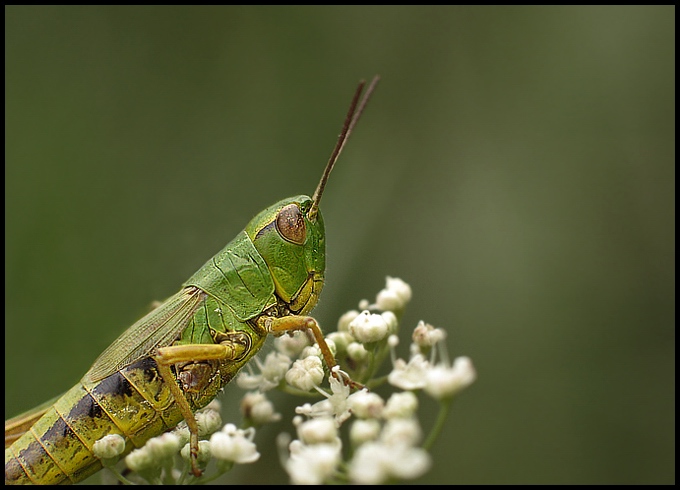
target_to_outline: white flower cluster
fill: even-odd
[[[424,389],[428,394],[437,399],[445,399],[453,396],[474,382],[476,378],[476,372],[469,357],[459,357],[454,361],[453,365],[449,365],[446,345],[443,341],[447,333],[441,329],[437,329],[421,321],[414,331],[410,350],[411,354],[408,362],[397,358],[393,349],[392,351],[393,369],[388,376],[388,382],[394,386],[406,390]],[[392,349],[398,344],[398,338],[392,337],[390,344]],[[428,349],[431,353],[429,361],[425,357],[425,353]],[[442,361],[435,363],[437,352]],[[439,349],[429,349],[436,346]]]
[[[296,419],[298,438],[289,443],[280,442],[288,447],[289,455],[284,464],[293,484],[315,484],[337,482],[373,484],[417,478],[431,467],[431,457],[425,448],[421,447],[422,431],[417,417],[418,399],[414,391],[423,390],[437,400],[447,400],[474,381],[475,372],[469,359],[462,356],[449,366],[445,344],[446,332],[420,321],[413,333],[409,362],[396,358],[398,317],[411,297],[411,288],[400,279],[388,277],[386,287],[377,296],[374,304],[364,300],[360,303],[361,312],[353,310],[340,317],[338,331],[328,335],[336,350],[336,357],[342,366],[353,366],[347,372],[353,379],[370,384],[380,362],[387,353],[391,353],[393,368],[387,377],[390,384],[405,391],[392,393],[386,402],[376,393],[365,390],[350,393],[350,387],[330,376],[330,393],[315,387],[326,399],[313,404],[307,403],[297,407],[296,412],[309,420]],[[353,456],[346,461],[342,457],[342,444],[337,431],[352,417],[349,433]]]
[[[345,479],[357,484],[378,484],[393,478],[412,479],[422,475],[431,466],[431,458],[425,450],[417,446],[421,439],[422,432],[415,414],[418,404],[416,395],[410,392],[393,393],[386,403],[378,394],[363,390],[347,396],[342,408],[356,417],[351,423],[349,436],[355,455],[348,461]],[[299,437],[288,445],[290,456],[284,463],[293,484],[319,484],[336,480],[341,481],[342,446],[338,433],[338,419],[320,411],[302,410],[298,411],[314,418],[302,422],[300,416],[294,421]]]
[[[324,368],[322,351],[305,331],[279,337],[274,340],[275,349],[261,361],[257,358],[245,367],[236,380],[239,387],[248,391],[240,402],[246,430],[227,423],[223,428],[215,402],[196,414],[199,427],[199,466],[204,469],[212,458],[220,475],[236,464],[254,463],[260,456],[254,442],[255,428],[282,419],[265,393],[275,388],[296,395],[323,395],[320,401],[298,405],[294,422],[298,438],[291,441],[287,434],[280,434],[278,440],[281,460],[293,484],[343,483],[374,484],[416,478],[424,474],[431,466],[429,447],[441,428],[441,424],[435,423],[423,445],[423,432],[417,416],[419,404],[416,392],[421,390],[441,403],[440,413],[446,414],[449,400],[475,380],[476,374],[469,357],[460,357],[449,363],[445,344],[446,332],[421,321],[413,331],[408,361],[396,357],[399,321],[412,294],[410,286],[400,279],[387,276],[386,287],[379,292],[374,303],[362,299],[357,310],[348,311],[339,319],[337,331],[326,335],[325,339],[338,364],[328,373]],[[174,483],[193,482],[189,473],[189,430],[182,422],[176,429],[151,440],[142,448],[133,451],[125,459],[128,467],[153,483],[168,481]],[[126,443],[121,436],[108,436],[97,442],[96,449],[103,462],[124,452]],[[174,479],[168,479],[167,471],[161,476],[161,469],[179,451],[186,461],[183,471],[173,470]],[[384,398],[372,390],[385,381],[400,390]],[[389,355],[393,369],[385,376],[377,376],[382,363]],[[349,427],[347,437],[351,447],[344,449],[340,432],[343,426]],[[327,377],[328,388],[321,387]]]
[[[260,455],[257,451],[256,446],[252,441],[255,434],[255,428],[251,428],[243,430],[237,429],[235,425],[231,424],[226,424],[220,431],[213,434],[210,438],[210,451],[213,457],[219,460],[241,464],[251,463],[259,459]]]

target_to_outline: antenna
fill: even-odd
[[[372,93],[380,79],[377,74],[371,82],[366,92],[359,103],[359,100],[365,84],[364,80],[360,81],[352,99],[343,127],[335,147],[324,170],[322,177],[312,197],[313,203],[307,218],[315,222],[318,209],[319,203],[331,172],[343,148],[359,118],[364,110]]]

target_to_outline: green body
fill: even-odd
[[[174,345],[228,343],[234,352],[228,359],[197,362],[173,367],[173,372],[193,411],[206,406],[237,373],[261,348],[268,333],[263,318],[306,314],[315,306],[324,280],[325,260],[324,225],[320,214],[308,215],[313,202],[308,196],[297,196],[279,202],[261,212],[222,250],[211,259],[184,284],[182,289],[123,333],[97,360],[79,383],[63,395],[19,438],[5,451],[5,482],[50,484],[79,482],[101,469],[101,462],[91,453],[94,442],[108,434],[120,434],[126,439],[126,453],[176,425],[183,419],[176,401],[159,373],[154,357],[159,348]]]

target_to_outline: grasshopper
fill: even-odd
[[[100,355],[78,384],[62,395],[5,423],[5,483],[51,484],[80,482],[102,468],[101,461],[93,455],[93,443],[108,434],[120,434],[126,441],[125,454],[185,420],[189,428],[192,471],[195,476],[202,475],[197,463],[198,447],[198,425],[193,412],[206,406],[260,349],[270,333],[277,336],[296,331],[310,331],[318,344],[328,368],[332,369],[336,363],[316,320],[308,315],[317,303],[325,278],[325,230],[319,204],[331,171],[379,80],[376,75],[363,97],[364,81],[357,87],[339,138],[312,197],[301,195],[281,200],[256,215],[239,234],[186,281],[180,290],[131,326]]]

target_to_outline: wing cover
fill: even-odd
[[[144,357],[151,355],[159,347],[167,346],[176,339],[200,306],[206,294],[199,289],[194,287],[184,288],[132,325],[106,349],[102,353],[96,360],[84,377],[83,382],[95,382],[103,379],[124,367]]]

